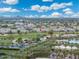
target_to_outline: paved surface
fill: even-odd
[[[38,59],[50,59],[48,58],[35,58]]]

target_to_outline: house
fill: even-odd
[[[9,33],[11,29],[9,28],[0,28],[0,32],[1,34],[5,34]]]

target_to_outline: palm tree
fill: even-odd
[[[72,55],[73,50],[72,52],[72,50],[73,44],[70,44],[71,48],[71,57]],[[72,59],[72,57],[70,58]]]

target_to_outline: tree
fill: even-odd
[[[19,30],[16,31],[18,32],[16,33],[21,34],[21,31]]]
[[[8,34],[12,34],[12,30],[11,32],[10,30]]]
[[[40,37],[35,37],[37,38],[33,38],[36,42],[40,41]]]
[[[73,49],[72,51],[73,44],[70,44],[71,48],[71,55],[72,57],[72,55]],[[71,59],[72,59],[73,58],[71,58]]]
[[[22,43],[22,38],[18,38],[17,41],[18,43]]]
[[[50,34],[52,38],[53,32],[52,30],[48,32],[49,36]]]

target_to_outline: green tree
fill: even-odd
[[[50,34],[52,38],[53,33],[54,34],[52,30],[48,32],[49,36]]]
[[[21,34],[21,31],[19,30],[16,31],[18,32],[16,33]]]
[[[18,43],[22,43],[22,38],[18,38],[17,41]]]

